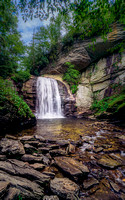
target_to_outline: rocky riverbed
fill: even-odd
[[[110,124],[102,122],[94,122],[86,126],[91,126],[92,131],[83,135],[79,135],[79,140],[78,135],[76,140],[54,137],[49,139],[40,135],[32,135],[18,136],[6,135],[0,142],[0,199],[5,200],[24,199],[35,200],[62,200],[66,199],[73,200],[121,200],[125,200],[125,134],[124,129],[110,125]]]

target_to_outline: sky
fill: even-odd
[[[34,18],[31,20],[29,19],[25,22],[22,18],[21,12],[20,14],[19,12],[18,19],[18,30],[21,34],[22,36],[22,41],[23,41],[25,45],[29,45],[32,39],[33,32],[34,30],[37,31],[37,28],[41,26],[45,26],[49,24],[49,19],[47,20],[42,21],[38,18]]]

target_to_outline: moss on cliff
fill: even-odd
[[[19,97],[11,81],[0,79],[0,124],[3,130],[10,128],[8,129],[13,129],[13,130],[21,127],[22,126],[26,126],[34,124],[36,120],[35,121],[35,117],[29,107],[23,100],[21,97]]]
[[[124,119],[125,115],[125,87],[124,85],[120,93],[118,94],[113,95],[109,97],[107,97],[99,101],[95,100],[94,101],[91,107],[91,108],[94,112],[96,117],[100,117],[105,115],[105,116],[109,117],[107,116],[113,116],[120,119]]]

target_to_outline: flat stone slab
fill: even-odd
[[[40,163],[36,163],[29,165],[34,168],[36,170],[41,170],[45,168],[45,165]]]
[[[26,155],[23,155],[21,159],[22,159],[22,161],[34,163],[37,162],[42,162],[44,160],[42,159],[44,158],[35,156],[28,154],[24,154]]]
[[[39,185],[36,183],[25,178],[24,178],[17,176],[13,176],[9,174],[8,174],[5,172],[0,170],[0,183],[2,179],[2,181],[10,182],[11,186],[14,188],[18,188],[18,189],[20,192],[22,198],[27,199],[39,200],[44,196],[43,192],[43,188]]]
[[[89,171],[88,167],[84,165],[78,161],[74,160],[73,158],[67,157],[56,157],[54,158],[55,160],[56,165],[60,168],[65,172],[72,176],[73,178],[75,177],[79,177],[80,175],[80,177],[89,173]]]
[[[20,141],[16,140],[8,139],[9,138],[4,138],[0,141],[0,145],[1,151],[3,154],[12,155],[17,155],[15,154],[21,155],[25,154],[25,151],[23,145]]]
[[[35,181],[39,181],[40,184],[43,185],[49,182],[50,179],[49,176],[43,174],[39,172],[23,162],[15,159],[10,159],[6,161],[0,161],[0,170],[4,171],[10,174],[20,176],[26,178],[28,177],[29,180]]]
[[[94,186],[100,183],[99,182],[99,181],[93,177],[89,177],[88,179],[83,181],[83,185],[84,189],[89,189]]]
[[[116,160],[111,157],[107,155],[103,155],[101,158],[102,159],[100,159],[96,162],[103,167],[107,168],[112,169],[116,168],[122,165],[120,161]]]
[[[58,196],[54,195],[48,196],[47,195],[43,197],[43,200],[59,200]]]
[[[53,179],[50,183],[50,187],[53,193],[57,195],[62,198],[66,199],[70,199],[74,200],[76,199],[76,195],[78,195],[79,191],[79,186],[75,183],[67,178],[57,178]]]

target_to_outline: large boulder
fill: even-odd
[[[25,178],[24,178],[17,176],[13,176],[9,174],[8,174],[5,172],[0,170],[0,181],[1,181],[4,183],[0,186],[6,190],[7,183],[6,185],[6,183],[9,182],[13,188],[18,188],[19,191],[22,198],[26,200],[32,200],[30,199],[39,200],[43,197],[44,194],[43,193],[43,188],[36,183]],[[4,182],[2,181],[5,181],[5,184]]]
[[[0,161],[0,170],[2,170],[10,174],[23,177],[26,178],[28,177],[28,179],[33,181],[37,181],[42,185],[44,185],[49,182],[50,179],[49,176],[47,176],[41,173],[36,170],[35,170],[27,164],[24,163],[24,162],[14,159],[10,159],[6,161]]]
[[[25,154],[25,151],[23,145],[20,141],[16,140],[9,139],[7,138],[3,138],[0,142],[0,149],[1,153],[9,155],[21,155]]]
[[[79,178],[85,176],[89,173],[89,168],[88,170],[87,166],[84,165],[78,161],[74,160],[73,158],[67,157],[61,156],[63,157],[58,157],[54,158],[55,160],[56,165],[65,173],[70,175],[72,178],[77,180]]]

